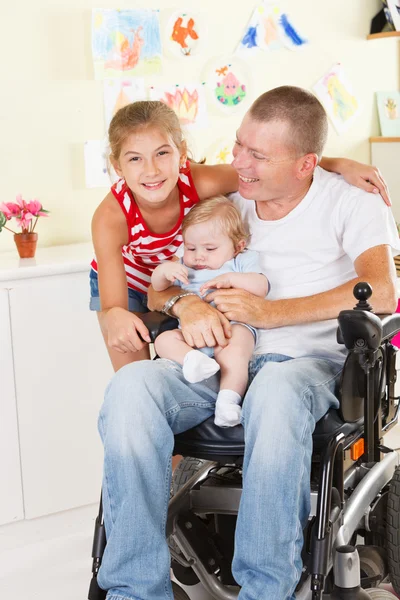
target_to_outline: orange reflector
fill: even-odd
[[[364,453],[364,438],[359,438],[351,447],[351,458],[352,460],[356,460],[361,457]]]

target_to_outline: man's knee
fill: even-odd
[[[100,416],[108,418],[112,415],[118,418],[124,418],[129,419],[130,415],[134,415],[138,410],[142,411],[150,408],[151,404],[154,400],[162,399],[162,394],[158,393],[162,388],[160,370],[156,364],[157,361],[146,360],[128,364],[115,373],[106,389],[104,402],[101,411]],[[153,394],[149,388],[149,382],[152,382]]]

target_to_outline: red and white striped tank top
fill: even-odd
[[[127,245],[123,246],[122,251],[126,274],[128,287],[145,294],[150,284],[152,272],[156,266],[172,257],[183,242],[181,228],[183,218],[199,200],[192,178],[189,160],[188,162],[181,168],[177,184],[179,189],[180,213],[178,221],[171,231],[161,234],[155,234],[149,230],[135,202],[131,191],[127,186],[125,180],[121,179],[112,186],[111,190],[125,215],[128,224],[129,238]],[[90,265],[97,273],[97,263],[95,258]]]

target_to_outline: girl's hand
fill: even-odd
[[[162,264],[162,273],[165,278],[172,283],[173,283],[177,280],[184,284],[188,284],[189,282],[188,276],[188,272],[187,268],[183,265],[174,261],[168,261]]]
[[[113,307],[106,312],[107,339],[107,343],[109,347],[121,353],[131,352],[135,352],[144,348],[146,344],[151,342],[148,330],[140,318],[127,310],[120,307]]]
[[[351,184],[368,192],[378,194],[380,193],[385,203],[389,206],[391,206],[391,202],[388,188],[378,168],[360,163],[356,161],[348,159],[341,159],[341,167],[340,171],[347,183]]]
[[[230,282],[229,274],[222,274],[208,281],[201,286],[199,291],[203,295],[207,290],[212,289],[227,289],[232,287],[231,280]]]

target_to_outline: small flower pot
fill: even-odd
[[[22,233],[14,234],[14,239],[20,258],[33,258],[35,255],[38,237],[38,234],[34,232],[30,233]]]

